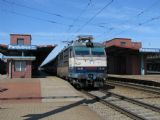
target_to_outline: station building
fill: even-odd
[[[9,78],[31,78],[34,73],[38,70],[38,68],[49,54],[55,47],[57,45],[39,45],[39,46],[31,44],[32,40],[32,39],[31,35],[25,34],[10,34],[10,44],[8,45],[0,44],[0,53],[4,54],[3,55],[2,59],[0,65],[1,63],[1,71],[5,71],[6,68],[6,72]],[[2,64],[5,67],[3,68],[2,69]]]
[[[154,74],[160,74],[160,49],[152,48],[142,48],[142,46],[141,42],[132,42],[132,40],[127,38],[114,38],[114,39],[107,41],[104,42],[105,46],[106,46],[106,50],[108,66],[108,73],[111,74],[118,74],[135,75]]]

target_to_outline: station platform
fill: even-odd
[[[21,119],[30,120],[36,120],[40,119],[53,120],[92,120],[101,120],[101,118],[98,114],[91,110],[86,103],[86,98],[82,93],[78,91],[66,81],[62,79],[52,76],[43,76],[43,79],[42,77],[38,78],[30,78],[8,79],[0,79],[0,89],[3,89],[0,93],[0,117],[1,119],[10,120],[23,120]]]
[[[45,103],[32,103],[14,104],[6,104],[0,105],[1,107],[0,112],[0,116],[1,120],[101,120],[101,118],[87,106],[84,105],[79,102],[49,102]]]
[[[108,77],[114,79],[115,78],[124,79],[122,78],[127,79],[135,80],[144,81],[155,82],[159,84],[160,82],[160,75],[122,75],[108,74]]]
[[[84,98],[80,92],[79,92],[72,86],[66,81],[54,76],[46,77],[43,74],[43,78],[18,78],[10,79],[6,78],[4,79],[0,79],[0,89],[6,89],[5,91],[1,92],[0,93],[0,103],[6,103],[6,102],[10,103],[25,102],[52,102],[59,101],[57,102],[64,101],[78,101],[84,99]]]

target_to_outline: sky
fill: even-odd
[[[115,38],[130,38],[136,42],[142,42],[142,48],[160,48],[160,0],[0,0],[0,44],[9,44],[10,36],[8,36],[12,33],[25,34],[32,34],[32,45],[45,45],[49,44],[54,45],[56,44],[57,46],[51,53],[45,61],[45,63],[54,58],[58,53],[66,44],[64,41],[68,41],[75,40],[77,35],[93,35],[95,42],[101,42]]]

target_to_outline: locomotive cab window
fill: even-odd
[[[89,55],[90,53],[89,48],[85,47],[75,47],[75,54],[78,55]]]
[[[92,55],[105,55],[104,50],[104,48],[102,47],[93,47],[95,48],[91,48]]]

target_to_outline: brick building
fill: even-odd
[[[0,51],[3,55],[3,59],[6,63],[6,70],[9,77],[10,78],[31,78],[33,73],[32,71],[37,71],[39,66],[53,49],[56,46],[49,45],[41,46],[31,45],[31,39],[32,41],[31,35],[25,34],[10,34],[10,44],[8,45],[0,45]]]
[[[107,59],[108,65],[108,73],[113,74],[140,74],[141,67],[140,60],[141,60],[139,50],[141,47],[141,43],[139,42],[132,42],[131,39],[125,38],[114,38],[114,39],[104,42],[104,43],[106,46]]]

